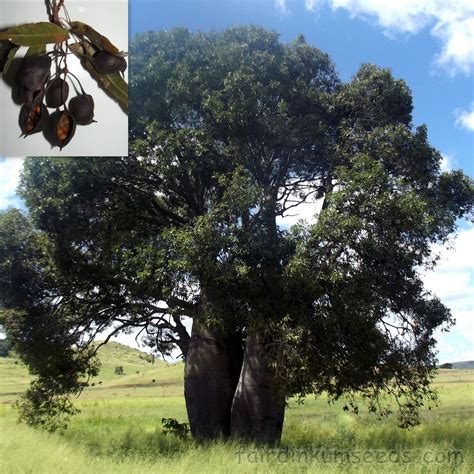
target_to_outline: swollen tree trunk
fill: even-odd
[[[285,408],[285,394],[275,383],[275,378],[266,361],[263,348],[258,333],[248,334],[245,348],[243,365],[231,409],[231,433],[232,437],[265,444],[275,444],[280,441],[282,432]]]
[[[243,355],[241,340],[238,335],[225,337],[203,324],[199,319],[194,319],[188,353],[185,362],[185,398],[189,422],[193,437],[200,441],[206,441],[222,437],[228,437],[230,433],[230,415],[232,402],[242,363]]]

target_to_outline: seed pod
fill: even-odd
[[[46,88],[46,105],[51,108],[57,108],[64,104],[68,98],[69,90],[69,86],[67,82],[58,76],[49,82]]]
[[[53,146],[57,146],[61,149],[67,145],[75,134],[76,126],[76,122],[73,116],[66,110],[60,111],[58,110],[50,116],[49,125],[49,134],[48,138]]]
[[[72,98],[69,103],[69,109],[76,121],[80,125],[87,125],[92,123],[94,115],[94,102],[92,96],[88,94],[82,94]]]
[[[26,56],[24,57],[18,70],[18,78],[24,87],[31,90],[37,90],[43,87],[50,78],[51,59],[48,55],[42,54],[38,54],[36,55]]]
[[[37,90],[33,90],[22,87],[22,96],[21,96],[23,103],[31,105],[32,104],[38,104],[42,102],[45,94],[45,88],[44,86]]]
[[[36,133],[42,130],[49,116],[49,114],[44,104],[40,103],[35,104],[24,104],[20,110],[19,123],[22,132],[25,137],[32,134]]]
[[[126,60],[123,57],[110,54],[104,51],[99,51],[90,59],[96,71],[102,74],[110,74],[118,72],[122,72],[126,70],[127,66]]]

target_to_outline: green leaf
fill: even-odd
[[[95,47],[113,55],[122,56],[125,54],[120,52],[118,48],[112,44],[108,38],[98,33],[95,29],[88,25],[79,21],[75,21],[70,24],[72,33],[73,33],[79,36],[86,36]]]
[[[10,42],[3,42],[6,44],[2,44],[2,50],[0,66],[0,70],[5,74],[7,73],[10,66],[19,48],[20,47]]]
[[[38,23],[26,24],[14,27],[0,33],[0,40],[8,40],[20,46],[34,46],[43,45],[49,43],[60,43],[67,40],[69,37],[69,33],[61,27],[55,24],[48,22],[40,22]]]
[[[94,52],[93,48],[86,41],[82,41],[79,43],[70,44],[70,50],[81,59],[81,64],[98,83],[103,90],[118,103],[124,112],[128,112],[128,85],[119,73],[117,73],[106,75],[98,73],[91,62],[88,58],[92,56]]]

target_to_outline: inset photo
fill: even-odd
[[[79,0],[0,0],[0,156],[124,156],[128,154],[128,0],[101,1]]]

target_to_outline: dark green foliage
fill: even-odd
[[[53,391],[56,387],[49,387],[39,382],[34,381],[24,395],[15,403],[20,413],[20,420],[33,427],[45,429],[46,431],[53,432],[66,429],[69,418],[78,412],[71,401],[70,397],[71,391],[64,393]]]
[[[68,415],[75,412],[68,398],[71,393],[79,393],[84,385],[83,378],[98,373],[96,364],[92,359],[92,349],[80,346],[79,336],[72,331],[70,314],[65,310],[60,319],[55,315],[62,305],[62,298],[67,298],[66,292],[61,287],[61,282],[56,279],[53,269],[50,265],[49,242],[46,236],[34,228],[28,218],[17,209],[0,212],[0,302],[2,321],[17,353],[28,366],[31,374],[38,376],[18,405],[21,410],[21,418],[30,424],[42,426],[52,431],[65,425]]]
[[[163,428],[162,433],[165,435],[172,434],[176,436],[180,439],[185,439],[189,437],[190,432],[189,423],[179,423],[176,419],[170,418],[163,418],[162,420]]]
[[[122,366],[117,366],[116,368],[115,366],[114,373],[117,375],[124,375],[124,370]]]
[[[140,359],[142,359],[151,364],[154,364],[155,362],[155,356],[152,354],[147,354],[143,353],[139,355]]]
[[[44,264],[40,247],[40,236],[34,229],[29,219],[19,210],[13,209],[0,212],[0,304],[2,308],[17,309],[32,306],[42,299],[45,291],[43,278]]]
[[[443,369],[453,369],[453,364],[451,363],[445,363],[440,365],[439,364],[438,368]]]

